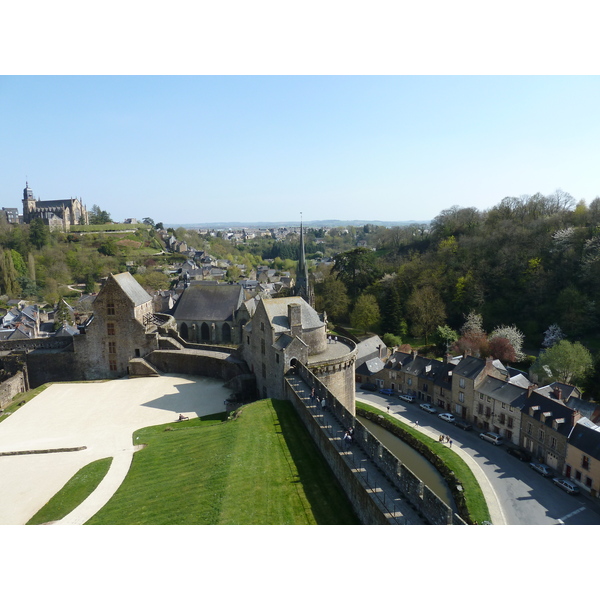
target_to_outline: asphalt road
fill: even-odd
[[[529,524],[544,524],[600,525],[600,503],[583,495],[571,496],[553,484],[551,478],[544,478],[529,467],[529,463],[521,461],[507,453],[504,446],[495,446],[479,438],[478,431],[464,431],[419,408],[419,403],[409,404],[398,398],[357,389],[356,400],[365,399],[378,404],[386,411],[389,405],[391,413],[397,413],[414,423],[418,420],[420,429],[425,429],[436,435],[444,434],[450,436],[452,441],[473,457],[482,468],[497,496],[505,516],[507,524],[522,525]]]

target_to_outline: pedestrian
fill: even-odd
[[[324,396],[323,399],[321,401],[321,407],[324,411],[326,408],[326,401]]]
[[[390,408],[388,404],[387,409],[388,415],[390,411]]]
[[[315,394],[315,388],[312,388],[311,393],[311,399],[314,398]]]
[[[418,427],[419,423],[418,419],[417,421],[416,419],[415,426]]]
[[[438,441],[443,443],[443,435],[441,435],[440,434],[439,439]]]
[[[450,442],[450,437],[448,436],[446,436],[446,441],[449,442]]]
[[[449,439],[449,446],[451,449],[452,445],[452,441],[453,440]]]
[[[338,340],[337,336],[335,336],[335,342],[337,345]]]

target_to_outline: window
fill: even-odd
[[[541,427],[538,432],[538,438],[540,442],[543,442],[544,440],[544,431]]]
[[[532,434],[532,424],[530,423],[528,423],[527,428],[527,432],[528,434]]]
[[[506,409],[506,405],[505,403],[501,403],[501,406],[504,411]]]
[[[107,325],[107,335],[112,336],[116,335],[115,334],[115,323],[111,322],[108,322]]]
[[[491,398],[490,397],[486,397],[486,402],[489,403],[491,402]]]
[[[509,406],[509,412],[513,412],[513,406],[511,406],[513,405]]]
[[[247,344],[250,345],[250,338],[251,337],[247,336]]]
[[[261,352],[264,356],[265,352],[265,340],[263,339],[261,339]]]
[[[408,385],[412,385],[412,378],[408,378]]]
[[[459,392],[459,402],[464,403],[464,394],[463,392]]]
[[[483,414],[483,405],[480,403],[478,403],[478,414],[481,415]]]
[[[514,425],[514,421],[513,417],[508,417],[507,422],[507,427],[512,429]]]
[[[116,360],[112,359],[110,359],[109,362],[109,370],[113,372],[117,371],[117,367]]]
[[[582,457],[582,461],[581,465],[583,469],[589,470],[590,466],[589,461],[589,457],[584,455]]]
[[[262,363],[262,377],[266,379],[266,367],[265,363]]]
[[[501,413],[499,417],[500,423],[502,425],[506,424],[505,423],[506,418],[504,413]]]
[[[280,361],[279,354],[276,354],[276,362],[278,365]]]
[[[264,322],[261,322],[260,327],[261,331],[264,331],[265,329]]]
[[[575,472],[575,478],[577,481],[581,481],[581,472],[577,470]]]
[[[108,350],[109,354],[116,354],[116,342],[114,341],[109,341],[108,344]]]
[[[115,314],[115,306],[113,302],[107,302],[107,315],[112,316],[116,315]]]
[[[550,437],[550,445],[551,449],[555,450],[557,446],[557,439],[553,437]]]
[[[486,407],[485,414],[486,418],[490,418],[491,414],[491,409],[490,407]]]
[[[479,399],[482,400],[484,399],[484,397],[483,393],[479,393]]]
[[[592,479],[590,477],[586,477],[585,479],[585,483],[586,487],[591,488],[592,486]]]
[[[464,378],[460,378],[459,383],[459,385],[461,388],[465,388],[465,380]]]

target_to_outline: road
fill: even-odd
[[[600,504],[584,495],[571,496],[555,486],[551,480],[543,477],[531,469],[528,463],[522,462],[507,453],[504,446],[495,446],[479,438],[477,431],[464,431],[419,408],[419,403],[411,404],[405,402],[397,397],[384,396],[376,392],[369,392],[356,389],[356,400],[364,399],[377,404],[385,410],[390,406],[390,413],[396,413],[412,422],[418,421],[419,428],[427,430],[437,436],[441,434],[449,435],[454,443],[464,450],[480,465],[494,490],[504,513],[507,524],[519,525],[532,524],[554,524],[595,525],[600,524]]]

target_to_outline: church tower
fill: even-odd
[[[34,198],[32,190],[28,187],[28,182],[26,182],[26,186],[23,191],[23,219],[25,223],[29,222],[27,216],[35,211],[36,206],[36,202]]]
[[[294,289],[294,295],[301,296],[310,306],[314,308],[314,292],[309,281],[308,270],[306,262],[305,253],[303,228],[301,220],[300,238],[299,259],[296,279],[296,283]]]

